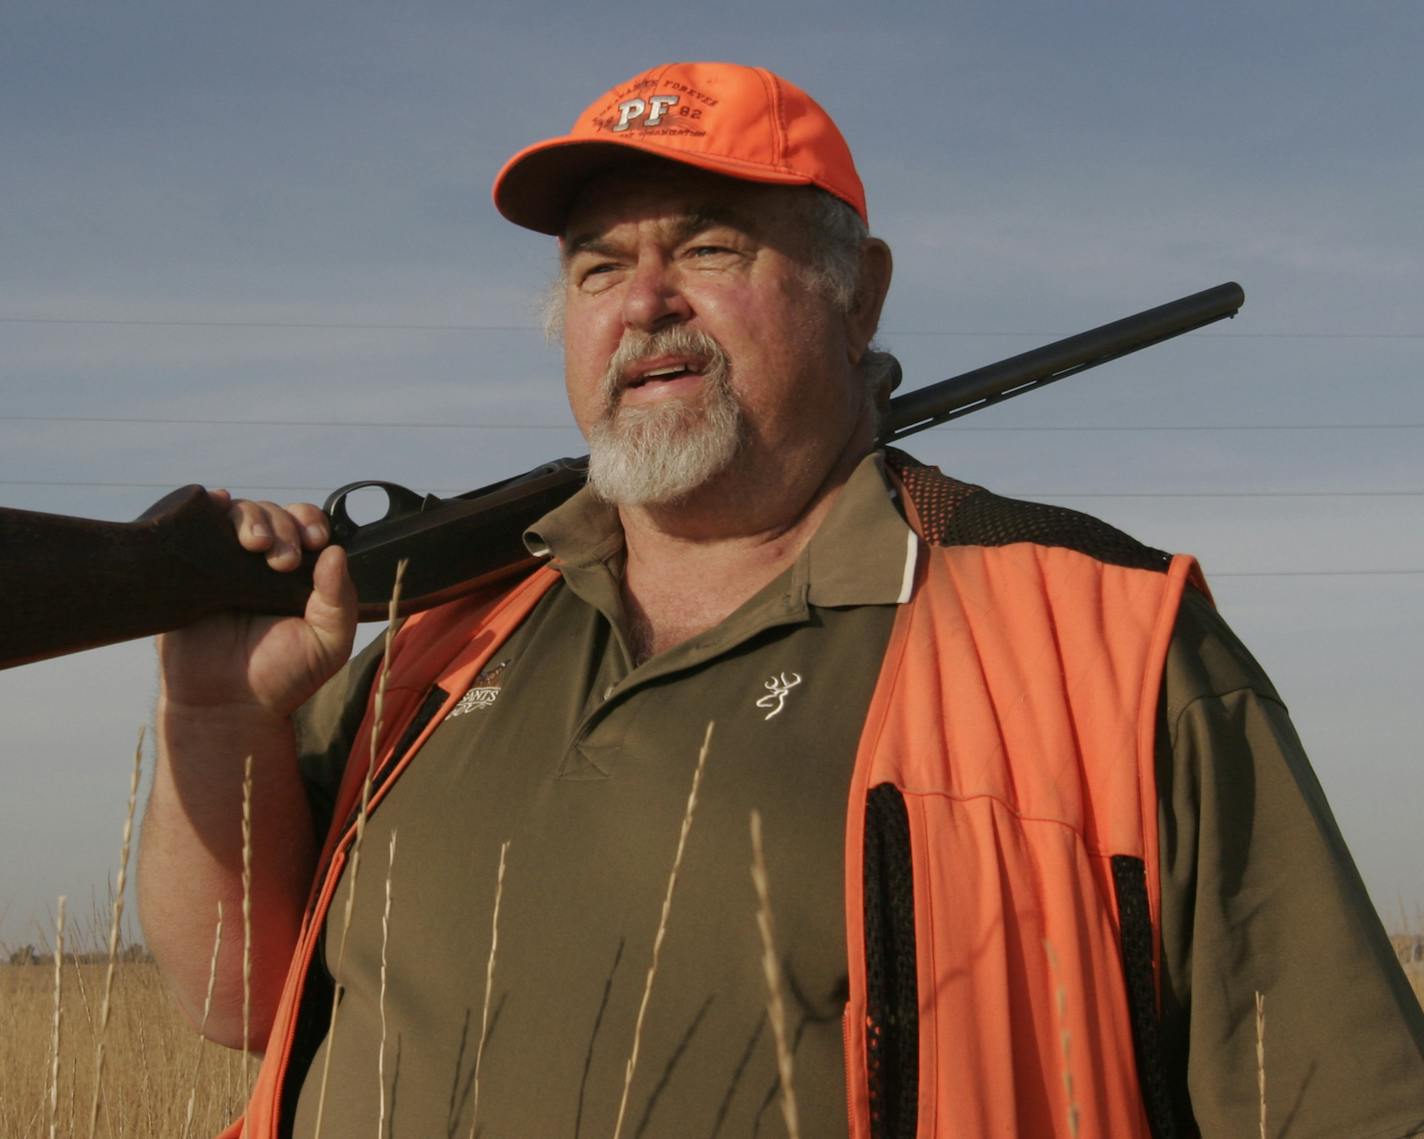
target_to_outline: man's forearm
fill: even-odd
[[[190,1018],[198,1023],[203,1012],[219,901],[223,907],[223,932],[207,1034],[219,1042],[241,1046],[243,1029],[243,783],[246,756],[252,755],[251,858],[251,1047],[262,1049],[297,938],[317,852],[308,805],[298,772],[291,724],[246,705],[228,709],[182,707],[164,697],[158,707],[158,763],[140,840],[139,909],[147,941]]]

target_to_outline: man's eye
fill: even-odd
[[[744,255],[739,249],[731,246],[708,243],[699,243],[685,248],[681,254],[683,261],[694,263],[700,267],[711,269],[730,268],[742,262]]]
[[[601,277],[616,271],[620,267],[617,263],[609,261],[592,263],[579,269],[576,274],[577,279],[580,285],[593,284]]]

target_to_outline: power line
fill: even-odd
[[[1390,576],[1411,576],[1424,575],[1424,568],[1416,569],[1397,569],[1323,570],[1259,571],[1209,571],[1207,577],[1213,581],[1221,578],[1286,577],[1367,577]]]
[[[354,322],[328,321],[277,321],[189,319],[9,317],[0,317],[0,324],[25,325],[70,325],[79,326],[228,328],[278,330],[393,331],[428,332],[507,332],[542,331],[542,326],[530,323],[507,324],[456,323]]]
[[[1199,330],[1192,333],[1193,339],[1209,338],[1216,339],[1392,340],[1424,339],[1424,333],[1372,332],[1295,332],[1273,331],[1251,332],[1208,332]],[[1018,337],[1050,338],[1063,336],[1065,333],[1017,332],[1008,331],[884,330],[876,334],[888,337]]]
[[[0,325],[66,325],[79,326],[228,328],[282,330],[383,331],[426,332],[543,332],[542,326],[534,323],[503,324],[310,321],[280,321],[118,318],[16,317],[0,316]],[[1199,332],[1193,338],[1349,340],[1403,340],[1424,339],[1424,333],[1416,332],[1259,331],[1247,332]],[[887,337],[925,337],[1050,338],[1066,335],[1060,332],[997,330],[931,329],[887,329],[880,334]]]
[[[1424,422],[1400,422],[1392,423],[1288,424],[1283,423],[1261,424],[1109,425],[1071,425],[961,426],[953,424],[945,424],[929,430],[957,431],[969,433],[1114,432],[1159,432],[1336,431],[1344,430],[1367,431],[1415,430],[1424,428]]]
[[[1291,491],[1198,491],[1172,492],[1078,492],[1068,491],[1040,492],[1004,490],[995,492],[1005,497],[1027,499],[1203,499],[1230,498],[1309,498],[1424,497],[1424,490]]]
[[[574,423],[449,422],[409,421],[244,419],[193,417],[41,415],[0,414],[0,422],[117,424],[183,426],[280,427],[338,429],[540,430],[576,430]],[[1424,422],[1393,423],[1293,424],[1282,423],[1258,424],[1114,425],[978,426],[942,425],[929,430],[961,433],[1124,432],[1191,432],[1373,431],[1424,430]]]
[[[1334,498],[1424,498],[1424,490],[1355,490],[1239,491],[1127,492],[1028,491],[1007,489],[995,492],[1005,497],[1026,499],[1151,499],[1290,498],[1313,499]],[[172,490],[176,484],[169,482],[133,482],[125,481],[0,479],[0,486],[108,489],[143,489]],[[239,480],[229,483],[214,479],[212,485],[247,491],[329,493],[330,487],[254,484]],[[470,488],[424,488],[423,493],[450,495],[463,493]]]
[[[577,430],[573,421],[557,424],[491,422],[486,423],[436,422],[424,421],[284,420],[159,417],[38,415],[0,415],[0,422],[38,422],[194,426],[281,427],[308,428],[373,429],[542,430]]]

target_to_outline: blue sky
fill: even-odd
[[[1375,900],[1393,926],[1424,903],[1424,780],[1416,713],[1424,660],[1423,235],[1417,202],[1424,176],[1419,8],[1396,4],[1073,5],[819,4],[559,8],[550,4],[71,4],[17,0],[0,23],[0,505],[128,520],[174,486],[194,481],[282,499],[315,496],[356,478],[389,478],[423,490],[460,491],[582,448],[563,407],[558,354],[539,335],[535,304],[553,263],[552,242],[504,224],[488,202],[490,178],[514,149],[565,128],[580,108],[613,83],[666,58],[725,58],[772,67],[812,92],[842,124],[868,189],[872,225],[896,250],[896,279],[881,336],[914,387],[1230,278],[1249,298],[1240,318],[915,439],[910,449],[961,477],[1091,511],[1154,544],[1199,555],[1225,612],[1282,689]],[[29,941],[57,894],[102,898],[117,852],[133,739],[150,714],[155,685],[149,647],[129,644],[1,673],[0,940]]]

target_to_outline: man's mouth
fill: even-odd
[[[681,360],[676,362],[662,363],[650,368],[637,368],[629,371],[625,378],[624,390],[634,390],[688,378],[701,376],[705,365],[699,361]]]
[[[720,345],[709,335],[681,326],[650,334],[629,332],[609,360],[602,387],[606,416],[615,416],[620,407],[650,409],[663,404],[698,403],[707,397],[706,387],[710,383],[720,388],[725,382],[729,362]]]

